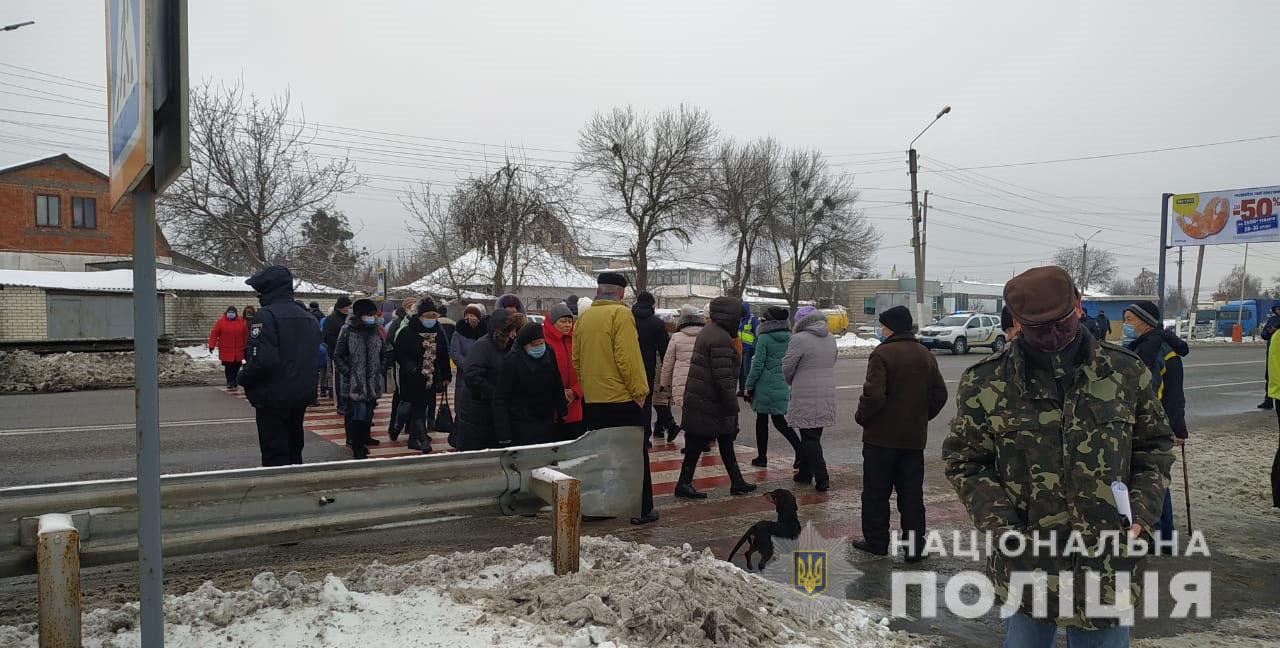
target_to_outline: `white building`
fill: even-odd
[[[519,277],[505,277],[505,292],[518,295],[529,311],[546,311],[573,293],[581,297],[594,296],[597,280],[565,259],[538,247],[528,246],[521,249]],[[413,295],[431,295],[451,302],[455,301],[491,303],[497,299],[494,281],[497,266],[493,258],[478,249],[473,249],[454,259],[448,266],[440,268],[409,284],[395,288],[395,292]]]
[[[711,300],[724,294],[724,286],[729,277],[720,265],[681,260],[649,259],[647,266],[647,278],[648,290],[656,297],[658,308],[677,308],[684,303],[704,308]],[[632,286],[636,283],[636,268],[623,266],[593,269],[596,275],[606,272],[616,272],[625,275]]]
[[[942,306],[941,313],[953,313],[959,311],[970,311],[999,315],[1004,305],[1003,294],[1005,283],[988,283],[964,280],[942,281]]]

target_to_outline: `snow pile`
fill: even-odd
[[[837,348],[864,347],[868,347],[872,348],[877,346],[881,343],[875,339],[863,338],[853,334],[846,334],[837,338]]]
[[[90,353],[73,352],[43,355],[21,350],[13,351],[0,351],[0,392],[55,392],[128,387],[134,385],[134,357],[132,352]],[[223,376],[219,368],[207,362],[198,362],[184,352],[159,353],[159,382],[166,386],[210,383]]]
[[[919,645],[911,636],[890,631],[863,609],[836,599],[809,600],[787,587],[744,572],[703,552],[636,544],[608,538],[583,538],[582,572],[560,578],[551,574],[548,538],[526,545],[432,557],[397,567],[376,563],[353,570],[344,580],[329,574],[321,583],[308,582],[296,571],[279,578],[270,572],[257,575],[249,590],[221,591],[209,581],[190,594],[168,597],[166,604],[166,646],[265,646],[270,648],[359,646],[363,648],[417,646],[460,648],[503,646],[549,646],[618,648],[648,646],[711,646],[767,648],[897,646]],[[91,648],[138,647],[138,604],[128,603],[115,608],[94,610],[84,616],[84,645]],[[0,642],[25,648],[37,646],[34,623],[16,627],[0,627]]]
[[[218,355],[214,352],[210,352],[208,348],[202,345],[182,347],[177,349],[198,363],[208,363],[220,366],[221,362]]]

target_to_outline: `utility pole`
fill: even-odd
[[[1088,244],[1093,238],[1099,234],[1103,230],[1097,230],[1087,238],[1083,238],[1078,235],[1074,235],[1082,242],[1082,253],[1080,267],[1080,280],[1077,288],[1083,293],[1089,286],[1089,277],[1086,273],[1087,267],[1087,256]]]
[[[1183,246],[1179,246],[1178,251],[1178,258],[1177,262],[1178,272],[1176,290],[1180,300],[1183,297]],[[1175,323],[1175,332],[1178,327]],[[1180,317],[1176,317],[1175,319],[1180,319]]]
[[[922,214],[919,199],[917,182],[918,166],[918,156],[914,143],[936,122],[951,111],[951,106],[944,106],[935,117],[909,144],[908,157],[912,211],[912,244],[914,255],[916,307],[916,324],[917,328],[924,325],[926,320],[924,303],[925,283],[925,266],[922,233]]]
[[[1201,284],[1201,280],[1204,258],[1205,246],[1200,245],[1198,251],[1195,275],[1192,294],[1190,297],[1190,329],[1193,335],[1196,324],[1198,295]],[[1189,339],[1192,335],[1188,335]]]
[[[925,189],[921,214],[920,255],[920,276],[925,276],[927,253],[927,218],[929,191]]]

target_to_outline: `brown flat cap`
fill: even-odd
[[[1071,278],[1065,270],[1058,266],[1046,266],[1029,269],[1008,281],[1004,289],[1004,299],[1013,316],[1024,325],[1033,326],[1046,324],[1060,320],[1072,312],[1078,294]]]

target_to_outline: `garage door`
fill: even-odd
[[[48,339],[131,339],[133,335],[133,303],[131,295],[49,293],[47,297]],[[164,332],[164,304],[162,296],[157,296],[157,325],[159,331]]]

